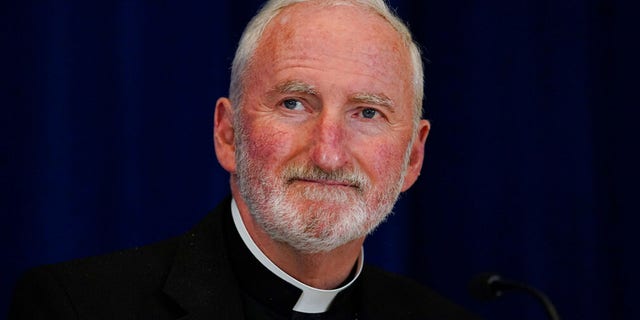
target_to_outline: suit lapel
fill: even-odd
[[[189,232],[181,237],[181,242],[177,250],[171,269],[164,286],[163,292],[181,308],[186,313],[178,319],[204,320],[217,319],[243,319],[241,300],[237,284],[232,272],[228,258],[227,248],[223,234],[221,215],[230,214],[230,198],[224,201],[200,223]]]

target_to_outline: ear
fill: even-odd
[[[214,120],[213,137],[216,156],[221,166],[227,171],[233,174],[236,170],[234,132],[232,114],[232,108],[231,101],[227,98],[221,98],[217,100],[214,115]]]
[[[411,152],[409,157],[409,161],[402,189],[403,192],[409,189],[415,182],[420,174],[421,169],[423,164],[425,144],[428,134],[430,130],[430,122],[427,120],[421,120],[418,126],[418,134],[411,147]]]

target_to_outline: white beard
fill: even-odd
[[[351,241],[365,236],[375,229],[391,212],[401,190],[408,161],[410,148],[406,152],[403,167],[390,173],[389,183],[380,190],[372,189],[369,178],[358,169],[327,172],[312,165],[287,164],[281,173],[270,172],[261,166],[261,162],[251,158],[247,149],[246,141],[239,133],[236,137],[237,147],[236,151],[237,177],[240,193],[257,223],[263,228],[272,239],[285,243],[302,253],[314,253],[330,251]],[[352,185],[351,187],[326,185],[309,183],[300,183],[298,179],[344,181]]]

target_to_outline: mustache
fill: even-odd
[[[284,169],[283,174],[284,181],[289,184],[296,180],[322,180],[338,182],[352,186],[359,190],[365,190],[369,185],[369,179],[360,171],[356,169],[354,170],[341,169],[329,171],[324,170],[314,165],[289,165]]]

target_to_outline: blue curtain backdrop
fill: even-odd
[[[426,160],[420,180],[399,202],[395,215],[366,242],[366,261],[417,279],[489,319],[541,319],[545,316],[533,299],[517,293],[489,303],[475,302],[466,292],[467,281],[477,272],[494,271],[529,283],[549,293],[564,319],[640,319],[637,271],[640,267],[635,238],[638,206],[637,101],[638,83],[637,4],[616,0],[526,0],[462,1],[407,0],[390,2],[409,24],[429,61],[426,67],[426,115],[434,125],[427,144]],[[121,1],[7,1],[0,3],[2,42],[2,118],[2,191],[0,295],[0,318],[5,314],[11,290],[20,274],[30,267],[142,245],[185,232],[228,194],[228,175],[218,165],[211,146],[212,118],[216,97],[226,95],[230,62],[241,31],[262,1]]]

